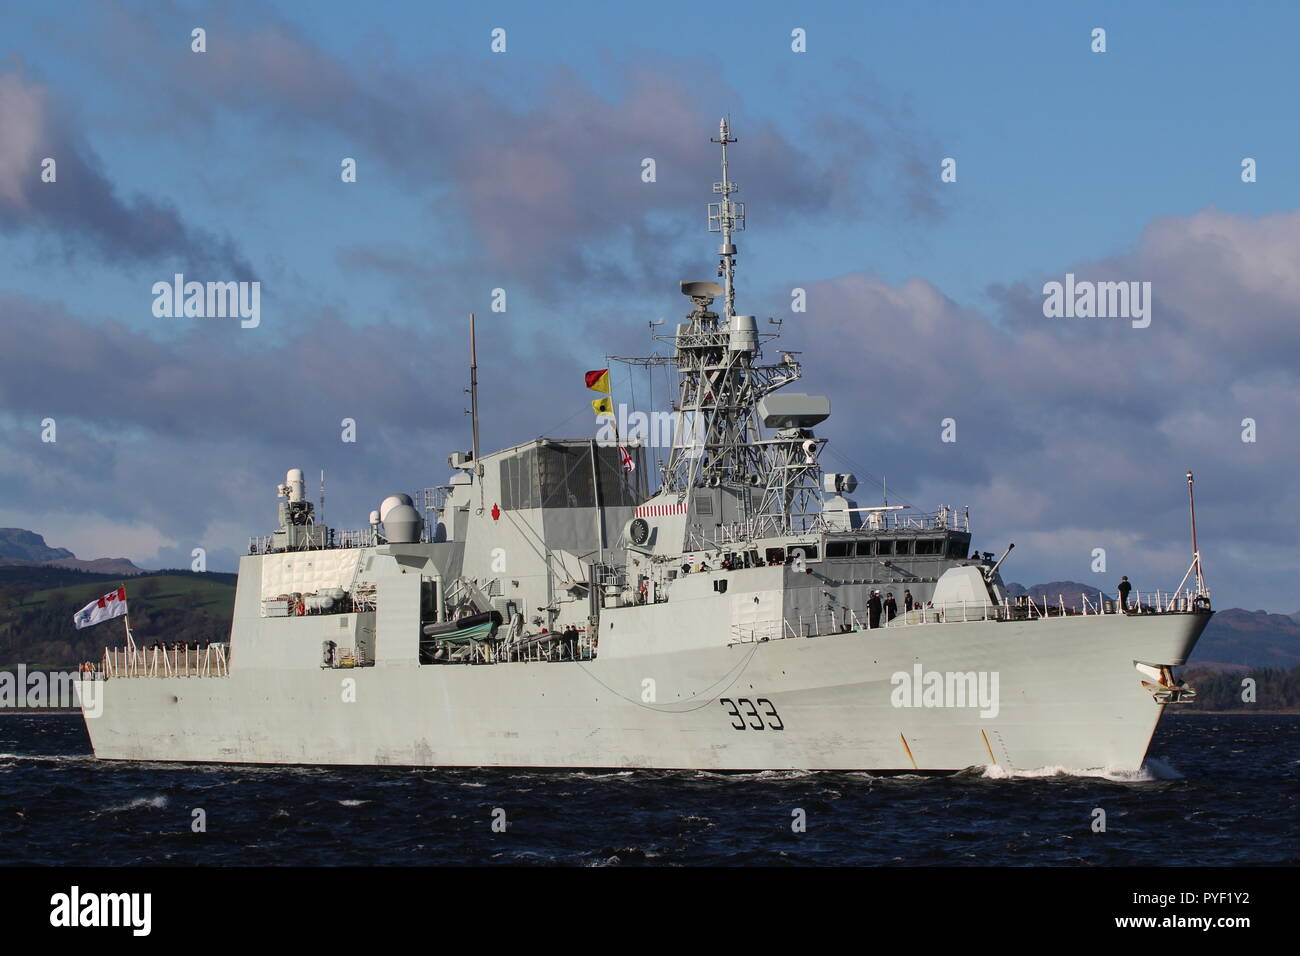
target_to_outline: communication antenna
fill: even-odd
[[[472,428],[472,455],[475,473],[478,474],[479,450],[479,426],[478,403],[476,346],[475,315],[470,313],[470,344],[471,352],[470,375],[470,384]]]
[[[325,471],[322,469],[320,473],[319,494],[319,506],[317,520],[319,524],[325,525]]]
[[[720,119],[720,137],[710,141],[720,145],[722,181],[713,183],[713,191],[722,195],[721,201],[708,204],[708,229],[712,232],[720,232],[723,240],[719,250],[721,256],[717,275],[724,279],[724,313],[729,324],[734,312],[734,275],[736,248],[732,240],[732,232],[745,230],[745,203],[733,202],[730,198],[740,187],[729,179],[728,170],[727,145],[739,141],[730,135],[728,118]]]
[[[1189,470],[1186,474],[1189,496],[1189,506],[1192,542],[1192,561],[1183,579],[1180,583],[1175,593],[1180,592],[1187,581],[1194,573],[1196,593],[1197,598],[1204,598],[1208,600],[1210,593],[1205,584],[1201,557],[1198,544],[1194,495],[1194,480],[1193,473]]]
[[[1192,540],[1193,558],[1193,563],[1195,570],[1197,593],[1203,596],[1206,592],[1201,557],[1198,545],[1194,495],[1194,480],[1193,473],[1189,470],[1186,475],[1189,493],[1189,504]]]

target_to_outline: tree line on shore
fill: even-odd
[[[1196,700],[1184,706],[1197,711],[1238,711],[1300,709],[1300,665],[1289,669],[1275,668],[1264,668],[1242,671],[1187,669],[1179,676],[1196,690]],[[1246,681],[1253,681],[1253,701],[1248,700],[1252,686]]]

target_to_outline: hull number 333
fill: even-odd
[[[733,729],[740,731],[747,730],[784,730],[784,725],[773,703],[768,698],[759,698],[752,701],[747,698],[721,698],[719,701],[732,719],[731,725]]]

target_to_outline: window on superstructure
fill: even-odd
[[[856,553],[858,557],[870,557],[874,552],[873,541],[866,539],[856,541]]]
[[[827,541],[827,559],[852,557],[853,553],[853,543],[850,541]]]
[[[631,448],[627,450],[635,465],[634,469],[629,475],[623,466],[622,451],[617,447],[596,446],[597,471],[601,505],[605,507],[632,507],[644,500],[642,482],[644,474],[642,448]]]
[[[894,542],[891,540],[879,540],[875,542],[877,555],[892,555],[894,552]]]
[[[913,541],[910,539],[899,539],[895,544],[895,553],[898,555],[907,555],[912,553],[912,547]]]
[[[540,500],[537,487],[536,448],[530,448],[521,452],[502,458],[499,468],[500,490],[502,507],[508,510],[535,508],[539,506]]]
[[[595,503],[590,446],[551,446],[538,448],[538,474],[541,496],[541,506],[545,508],[563,508],[594,507]]]

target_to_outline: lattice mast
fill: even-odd
[[[674,410],[681,414],[678,433],[662,475],[663,487],[685,499],[692,488],[725,486],[737,490],[742,507],[741,519],[752,525],[760,517],[767,518],[768,532],[790,531],[790,510],[804,506],[792,492],[788,461],[791,457],[785,441],[763,438],[757,405],[763,397],[801,377],[800,366],[791,353],[785,353],[778,365],[761,365],[761,339],[776,339],[776,332],[759,334],[754,317],[735,314],[735,275],[737,251],[733,234],[745,229],[745,204],[731,199],[740,187],[729,178],[728,145],[736,142],[725,118],[720,123],[719,138],[710,140],[720,146],[722,178],[712,188],[722,198],[708,205],[708,230],[722,235],[717,275],[723,282],[682,282],[682,290],[695,306],[673,336],[656,336],[674,347],[674,362],[680,375],[679,394]],[[709,307],[719,295],[724,302],[721,317]]]

